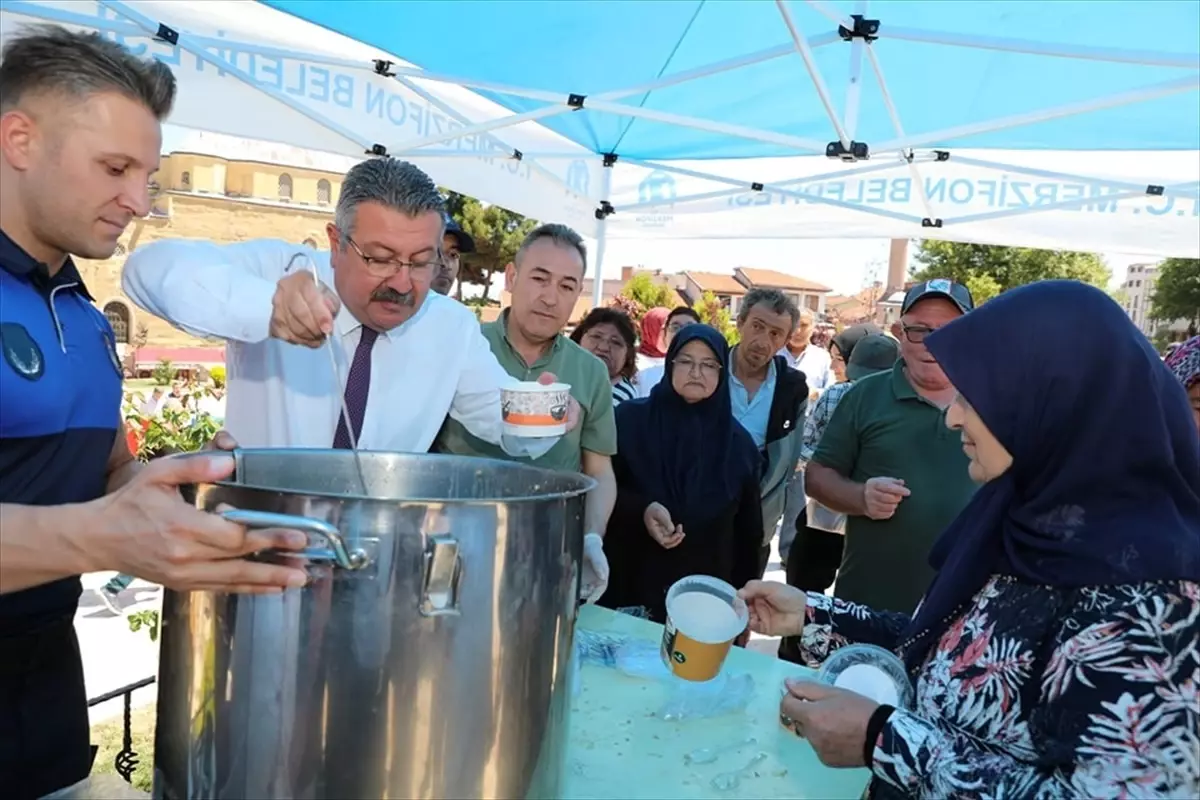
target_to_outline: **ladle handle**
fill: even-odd
[[[228,521],[253,529],[280,528],[296,530],[309,535],[309,546],[294,554],[314,560],[331,561],[346,570],[359,570],[369,562],[366,553],[359,549],[348,549],[338,529],[330,523],[313,518],[247,509],[229,509],[221,512],[221,516]],[[314,534],[325,539],[327,547],[315,546],[311,541]]]

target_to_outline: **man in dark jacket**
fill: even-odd
[[[804,374],[789,367],[786,357],[778,354],[798,324],[800,315],[798,307],[779,290],[758,288],[746,293],[736,319],[741,342],[732,351],[730,387],[734,415],[750,434],[765,456],[761,483],[763,530],[761,567],[764,572],[769,559],[770,543],[784,511],[788,482],[799,459],[804,410],[808,399],[808,386]]]

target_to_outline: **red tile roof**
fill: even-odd
[[[737,267],[734,272],[752,287],[765,287],[815,292],[832,292],[831,288],[819,283],[784,273],[772,270],[746,267]]]

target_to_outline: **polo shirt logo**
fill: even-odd
[[[38,380],[45,374],[45,364],[43,354],[39,346],[24,326],[16,323],[0,323],[0,337],[4,358],[18,375],[32,381]]]

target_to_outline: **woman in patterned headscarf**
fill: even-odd
[[[1184,386],[1187,391],[1198,429],[1200,431],[1200,336],[1194,336],[1172,353],[1166,360],[1166,366],[1171,370]]]

